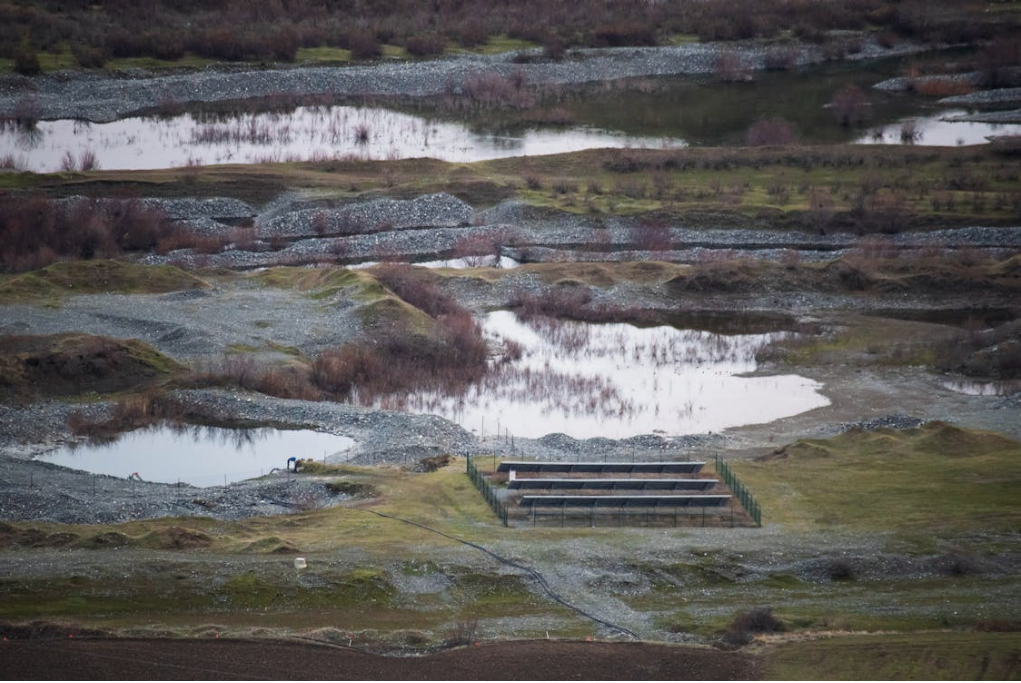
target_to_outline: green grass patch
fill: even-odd
[[[843,527],[856,529],[918,531],[929,529],[1016,529],[1021,517],[1017,504],[1021,491],[1021,444],[998,434],[963,429],[937,421],[916,429],[867,431],[856,429],[834,438],[802,440],[790,445],[770,460],[734,463],[734,470],[762,504],[765,523],[778,523],[799,527]]]
[[[765,678],[775,680],[1017,680],[1019,673],[1018,663],[1021,658],[1021,634],[1013,633],[948,633],[890,634],[847,637],[783,644],[764,654]]]
[[[329,65],[342,64],[348,63],[352,60],[351,51],[346,49],[326,46],[311,48],[299,48],[296,57],[296,61],[300,63],[313,63]]]
[[[112,260],[91,260],[56,263],[39,270],[17,275],[0,276],[0,303],[55,301],[64,296],[79,294],[108,293],[135,294],[158,293],[204,288],[207,284],[200,279],[174,266],[147,266]]]

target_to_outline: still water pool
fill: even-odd
[[[755,353],[766,344],[788,333],[728,334],[663,326],[641,328],[628,324],[596,324],[544,319],[526,324],[510,311],[495,311],[484,319],[484,333],[497,346],[512,340],[523,348],[521,360],[498,363],[484,381],[456,398],[427,392],[410,396],[400,407],[414,411],[440,414],[479,434],[504,434],[535,438],[560,431],[576,438],[602,437],[620,438],[653,433],[673,435],[719,431],[729,427],[767,422],[830,404],[819,383],[797,375],[746,376],[756,369]]]
[[[80,446],[76,448],[65,447],[39,457],[43,461],[93,473],[129,477],[135,472],[142,480],[167,483],[183,482],[196,486],[221,485],[267,474],[274,468],[285,469],[289,457],[317,459],[346,452],[356,443],[350,438],[306,430],[246,429],[226,429],[207,427],[174,428],[163,426],[126,433],[112,443]]]

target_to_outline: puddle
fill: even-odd
[[[981,382],[977,381],[954,380],[941,382],[942,387],[954,392],[974,396],[1011,396],[1021,391],[1021,380],[1010,380]]]
[[[237,430],[207,427],[189,427],[181,429],[164,427],[128,432],[111,444],[82,446],[75,449],[66,447],[39,457],[40,460],[88,472],[128,478],[135,472],[145,481],[172,483],[182,482],[198,486],[222,485],[267,474],[274,468],[285,469],[289,457],[318,459],[348,450],[356,443],[350,438],[306,430],[249,429]]]
[[[589,324],[556,320],[546,325],[525,325],[511,312],[497,310],[483,319],[486,336],[496,341],[513,340],[523,347],[522,359],[497,366],[484,381],[456,399],[433,394],[412,395],[402,407],[412,411],[440,414],[479,435],[505,434],[534,438],[559,431],[580,439],[592,437],[622,438],[651,433],[674,435],[720,431],[729,427],[767,422],[830,404],[819,383],[799,376],[739,377],[756,369],[755,351],[784,333],[726,335],[697,330],[681,330],[666,326],[641,328],[626,324]]]
[[[28,131],[10,126],[0,130],[0,157],[11,154],[25,170],[44,172],[60,170],[66,154],[78,161],[85,152],[94,152],[100,169],[153,169],[215,164],[299,161],[323,161],[331,159],[399,159],[429,157],[457,163],[509,157],[565,153],[594,148],[657,147],[684,147],[683,141],[646,138],[584,127],[531,129],[515,133],[475,133],[462,124],[420,117],[385,109],[342,106],[299,107],[289,112],[264,112],[217,115],[186,114],[170,117],[129,118],[99,125],[70,120],[45,121]]]
[[[998,124],[952,121],[946,119],[967,114],[965,110],[948,110],[933,115],[911,117],[881,126],[871,128],[854,142],[861,144],[896,144],[907,143],[919,145],[948,146],[963,146],[989,143],[989,136],[1021,134],[1021,124]]]

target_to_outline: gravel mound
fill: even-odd
[[[984,90],[971,93],[943,98],[939,100],[939,104],[976,106],[989,105],[1016,104],[1021,103],[1021,88],[1002,88],[993,90]]]
[[[400,230],[419,228],[454,228],[469,225],[474,216],[473,207],[447,193],[438,193],[407,200],[385,198],[340,207],[304,208],[276,214],[267,219],[257,221],[257,233],[260,238],[283,236],[292,238],[313,236],[317,234],[343,234]]]
[[[923,420],[911,416],[900,414],[891,414],[867,420],[842,425],[841,431],[848,431],[852,429],[860,429],[868,431],[872,431],[882,429],[910,429],[918,427],[923,424]]]

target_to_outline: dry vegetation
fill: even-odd
[[[780,3],[756,0],[715,0],[694,4],[678,0],[656,3],[633,0],[613,3],[525,2],[498,4],[476,0],[423,4],[406,0],[378,3],[343,0],[297,0],[257,3],[150,0],[143,2],[109,0],[98,5],[67,0],[45,3],[0,2],[0,57],[11,59],[15,70],[30,75],[40,70],[39,53],[66,55],[67,64],[95,69],[117,59],[150,58],[171,62],[192,58],[238,61],[293,61],[301,48],[333,48],[347,50],[354,59],[375,59],[384,54],[384,45],[396,45],[414,57],[434,56],[453,46],[470,49],[507,39],[544,46],[547,58],[559,59],[566,48],[576,46],[654,45],[678,34],[697,36],[701,41],[776,38],[789,31],[802,40],[825,43],[831,30],[877,30],[888,42],[900,37],[924,41],[954,43],[975,42],[1011,32],[1013,14],[986,15],[987,3],[974,0],[940,2],[869,0],[815,2],[808,0]],[[773,61],[783,65],[782,54]]]

